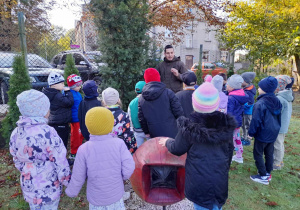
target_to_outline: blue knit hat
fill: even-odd
[[[93,80],[86,80],[88,81],[84,82],[83,87],[82,89],[87,98],[91,98],[98,97],[98,95],[99,95],[97,91],[98,87],[95,81]]]
[[[264,92],[269,93],[274,93],[274,92],[276,89],[278,85],[278,82],[276,78],[272,76],[269,76],[261,80],[258,84],[258,85]]]

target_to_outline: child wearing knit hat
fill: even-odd
[[[249,96],[248,101],[244,106],[244,110],[242,127],[243,135],[241,139],[243,145],[248,146],[251,144],[251,138],[252,137],[248,136],[248,132],[250,124],[252,118],[252,114],[254,103],[254,98],[256,94],[256,89],[252,82],[254,79],[256,75],[256,73],[254,72],[245,72],[241,75],[244,80],[242,86],[246,94]]]
[[[83,87],[82,89],[85,95],[82,101],[80,102],[78,110],[78,117],[80,125],[80,129],[82,134],[87,142],[89,139],[89,137],[90,135],[85,124],[85,117],[88,110],[95,107],[102,106],[101,102],[99,101],[97,97],[99,96],[98,91],[98,86],[94,80],[88,80],[83,83]]]
[[[70,171],[68,162],[66,158],[67,151],[55,129],[49,126],[48,122],[50,103],[48,97],[41,92],[31,89],[32,90],[25,91],[18,95],[16,103],[19,108],[21,115],[17,123],[17,128],[14,129],[11,135],[10,142],[10,152],[16,167],[20,172],[20,183],[25,201],[29,203],[30,209],[58,209],[62,185],[68,185],[70,178]]]
[[[67,77],[67,83],[73,96],[74,102],[73,106],[72,107],[72,120],[71,124],[70,143],[70,149],[71,147],[70,155],[68,160],[70,165],[73,165],[76,155],[79,146],[81,145],[84,138],[81,132],[79,121],[78,114],[79,105],[82,100],[82,96],[79,92],[81,88],[82,84],[82,80],[81,77],[75,74],[73,74]]]
[[[42,92],[49,98],[51,106],[50,107],[49,125],[55,129],[62,140],[67,149],[70,130],[69,124],[72,120],[72,107],[74,103],[74,99],[69,87],[64,87],[64,77],[56,72],[51,72],[48,77],[48,81],[49,87],[43,88]]]
[[[212,76],[208,74],[204,77],[204,82],[211,82],[212,78]]]
[[[236,153],[237,154],[233,156],[232,160],[239,163],[243,163],[243,158],[242,156],[243,152],[243,148],[240,135],[240,128],[242,125],[242,119],[244,108],[244,104],[247,103],[248,99],[248,95],[246,94],[242,88],[242,85],[244,81],[242,77],[240,75],[234,74],[229,78],[227,82],[228,100],[228,105],[227,109],[229,114],[233,115],[238,123],[236,129],[234,130],[233,139],[234,144]]]
[[[89,209],[116,209],[125,210],[123,199],[124,189],[123,180],[129,179],[135,168],[135,163],[123,140],[113,137],[110,134],[114,126],[114,117],[111,111],[103,107],[94,107],[87,112],[85,120],[87,128],[90,134],[90,140],[81,145],[78,149],[73,169],[71,180],[65,192],[70,197],[76,197],[79,193],[87,178],[87,199],[89,202]]]
[[[139,98],[141,95],[143,88],[144,87],[146,83],[144,81],[140,81],[136,83],[135,87],[135,91],[137,95],[130,103],[128,107],[128,113],[127,111],[130,121],[132,129],[133,127],[134,134],[137,144],[137,148],[142,145],[143,142],[144,144],[144,141],[149,139],[149,136],[146,136],[141,127],[138,117],[138,102]]]
[[[116,89],[109,87],[102,92],[103,101],[105,106],[113,113],[115,119],[114,122],[114,126],[111,134],[120,138],[124,141],[127,146],[128,150],[133,154],[136,150],[137,149],[137,145],[135,137],[130,125],[130,120],[128,114],[121,109],[118,103],[120,102],[119,93]]]
[[[276,76],[278,83],[277,89],[275,91],[277,97],[280,101],[282,105],[281,116],[281,127],[277,138],[274,144],[274,160],[273,169],[276,170],[280,170],[284,166],[283,162],[284,154],[284,143],[285,135],[288,131],[289,126],[292,113],[292,102],[294,98],[291,89],[286,89],[286,86],[291,83],[292,83],[292,81],[290,77],[286,75],[278,75],[280,76]]]
[[[259,95],[257,101],[254,105],[253,110],[253,116],[250,124],[249,133],[250,136],[255,138],[253,152],[255,163],[259,174],[249,176],[254,181],[263,184],[268,185],[271,178],[271,172],[273,169],[273,161],[274,143],[277,137],[281,126],[280,123],[280,118],[282,106],[279,100],[275,95],[274,92],[277,87],[278,83],[275,77],[270,76],[263,79],[258,83],[259,89],[258,88]],[[263,157],[263,156],[265,157],[265,162]]]
[[[214,86],[219,92],[220,101],[218,109],[218,111],[225,113],[227,113],[228,97],[222,90],[223,86],[223,81],[224,81],[222,76],[218,75],[217,75],[215,76],[214,76],[211,82]]]
[[[180,156],[187,153],[187,158],[185,167],[186,173],[185,192],[185,196],[194,203],[195,209],[221,209],[226,202],[228,195],[228,176],[234,147],[232,139],[233,134],[236,124],[234,117],[221,112],[217,111],[220,102],[219,91],[211,83],[205,82],[196,89],[192,96],[192,104],[195,111],[187,118],[182,116],[177,120],[178,130],[179,130],[175,140],[167,138],[162,139],[159,143],[167,147],[168,151],[175,155]],[[215,192],[213,193],[206,193],[208,192]]]

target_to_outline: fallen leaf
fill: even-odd
[[[271,206],[277,206],[279,205],[275,202],[267,202],[266,205]]]
[[[14,198],[22,194],[21,192],[17,192],[10,197],[13,198]]]

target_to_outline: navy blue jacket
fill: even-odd
[[[175,137],[177,133],[177,128],[176,119],[184,114],[182,107],[178,99],[175,95],[173,91],[167,88],[165,84],[161,82],[149,82],[144,86],[143,91],[139,99],[138,104],[138,116],[142,129],[145,134],[150,134],[151,138],[163,136],[166,137],[176,138]]]
[[[182,106],[184,112],[184,116],[188,118],[190,115],[194,110],[192,104],[192,95],[194,91],[195,90],[186,89],[188,90],[183,90],[178,92],[175,94],[179,101]]]
[[[193,202],[207,209],[212,209],[215,202],[220,209],[225,203],[228,196],[228,175],[234,148],[232,138],[236,123],[234,117],[217,111],[207,114],[193,112],[190,116],[190,118],[180,117],[177,121],[179,131],[174,142],[174,140],[169,140],[166,142],[166,146],[171,153],[175,155],[180,156],[187,152],[187,157],[185,167],[185,196]]]
[[[245,93],[249,96],[248,101],[244,106],[244,114],[251,115],[252,115],[254,102],[254,98],[256,94],[256,89],[254,85],[251,85],[251,86],[244,88]]]
[[[53,88],[48,88],[44,87],[42,91],[49,99],[50,103],[50,114],[48,122],[49,122],[49,125],[59,125],[69,123],[72,121],[72,113],[71,109],[74,103],[73,96],[71,92],[69,91],[65,91],[63,95],[61,91]]]
[[[244,93],[243,89],[238,89],[240,90],[234,90],[229,93],[228,97],[228,101],[227,114],[230,114],[234,116],[237,122],[237,128],[241,127],[242,125],[243,118],[244,104],[248,102],[248,100],[249,96],[245,93]]]
[[[78,115],[78,111],[79,105],[82,100],[82,98],[81,94],[77,91],[75,91],[71,89],[72,90],[70,90],[73,95],[74,103],[72,107],[72,122],[79,122]]]
[[[87,129],[85,122],[85,118],[87,111],[91,109],[92,108],[97,107],[102,105],[100,101],[95,97],[90,98],[84,97],[84,99],[80,102],[78,110],[78,117],[80,125],[81,132],[85,139],[88,140],[89,140],[90,137],[89,136],[90,134]]]
[[[251,120],[249,131],[249,135],[257,140],[262,142],[269,143],[275,142],[279,132],[281,125],[281,112],[282,106],[279,100],[274,93],[269,94],[265,94],[261,95],[257,98],[257,102],[254,105],[252,117],[252,122]]]

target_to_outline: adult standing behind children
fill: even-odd
[[[175,93],[179,91],[183,90],[183,83],[182,79],[180,75],[186,72],[187,72],[187,70],[184,65],[184,64],[181,60],[180,62],[180,57],[175,57],[174,47],[170,45],[166,45],[164,51],[164,61],[159,64],[156,69],[159,73],[161,78],[161,82],[165,84],[167,88],[171,89]]]
[[[149,134],[151,138],[163,136],[168,137],[175,138],[177,131],[177,126],[176,119],[179,117],[184,115],[184,113],[180,103],[174,92],[167,88],[165,84],[160,81],[160,76],[157,70],[153,68],[147,68],[144,74],[144,77],[146,84],[143,89],[143,91],[138,103],[139,107],[138,113],[139,121],[143,130],[146,135]]]
[[[76,155],[79,146],[81,145],[84,138],[81,132],[79,120],[78,115],[79,104],[80,104],[82,100],[82,96],[79,92],[81,88],[82,84],[82,80],[81,77],[75,74],[71,74],[73,75],[68,76],[67,81],[68,87],[69,87],[72,94],[73,95],[74,103],[72,107],[72,120],[71,124],[70,145],[70,149],[71,147],[70,155],[68,160],[70,165],[73,165]]]
[[[276,76],[276,78],[278,82],[278,86],[276,90],[275,91],[277,97],[280,101],[282,105],[281,116],[281,127],[277,138],[274,144],[274,160],[273,169],[276,170],[281,170],[281,169],[284,165],[283,161],[284,155],[284,143],[285,135],[288,131],[289,126],[292,113],[292,102],[294,98],[293,96],[292,89],[286,90],[288,89],[285,89],[288,84],[292,83],[292,81],[290,77],[286,75],[278,75],[280,76]]]
[[[79,147],[73,169],[73,173],[68,187],[65,191],[69,197],[76,197],[79,193],[87,178],[87,186],[86,193],[89,204],[89,209],[100,209],[125,210],[125,206],[123,201],[124,187],[123,180],[129,179],[135,168],[135,164],[132,156],[125,145],[123,140],[113,137],[109,134],[112,130],[114,125],[114,117],[111,111],[103,107],[94,107],[87,112],[86,117],[86,125],[90,134],[90,140]]]
[[[97,89],[98,91],[98,87],[95,81],[93,80],[87,80],[87,81],[83,83],[83,87],[82,89],[85,95],[79,106],[78,112],[78,116],[80,125],[81,132],[85,139],[88,141],[90,137],[90,133],[89,133],[85,123],[85,118],[87,111],[94,107],[101,106],[102,106],[101,102],[96,98],[99,96]]]
[[[194,72],[187,72],[181,75],[183,81],[186,86],[184,89],[185,90],[180,91],[175,94],[183,108],[184,114],[185,117],[189,117],[192,112],[194,111],[192,105],[192,95],[195,89],[196,81],[197,83],[197,78]]]
[[[248,96],[244,91],[242,88],[242,84],[244,81],[242,77],[240,75],[234,74],[228,79],[226,89],[227,87],[228,95],[228,102],[227,113],[230,114],[234,116],[237,122],[237,126],[235,130],[234,129],[233,140],[234,144],[236,153],[237,154],[232,157],[232,160],[239,163],[243,163],[243,158],[242,156],[243,152],[243,148],[241,140],[240,132],[240,128],[242,125],[242,118],[244,109],[244,105],[248,100]]]
[[[216,111],[219,105],[219,92],[211,83],[205,82],[196,89],[193,94],[193,103],[194,111],[189,118],[181,117],[177,120],[179,132],[174,140],[162,139],[159,143],[166,146],[169,151],[173,154],[179,156],[187,153],[185,169],[185,196],[194,203],[195,210],[206,210],[210,209],[217,210],[221,209],[225,203],[228,196],[228,175],[234,148],[232,139],[233,131],[236,126],[236,122],[232,116]]]
[[[135,91],[137,95],[137,97],[131,101],[128,107],[128,113],[131,124],[131,127],[133,127],[134,133],[135,139],[136,137],[137,147],[138,147],[142,145],[145,140],[149,138],[150,137],[146,136],[142,129],[138,119],[138,100],[141,95],[143,87],[144,87],[146,83],[144,81],[140,81],[136,83],[135,87]]]
[[[254,103],[254,98],[256,94],[256,89],[252,82],[254,79],[256,75],[256,73],[254,72],[245,72],[241,75],[244,80],[242,86],[246,94],[249,96],[248,101],[248,102],[244,104],[244,108],[243,119],[242,127],[243,135],[241,139],[243,145],[248,146],[251,144],[251,139],[248,135],[248,132],[250,124],[252,118],[252,114]]]
[[[114,124],[114,126],[112,132],[113,135],[123,139],[128,149],[131,153],[132,154],[136,151],[137,147],[136,138],[135,140],[134,134],[130,126],[130,122],[128,114],[122,110],[119,104],[120,100],[119,96],[119,92],[116,89],[109,87],[102,92],[103,101],[105,106],[113,113],[115,119]]]
[[[62,139],[65,146],[67,149],[70,130],[69,124],[72,120],[72,107],[74,103],[74,99],[69,87],[64,87],[64,80],[63,76],[52,71],[48,77],[48,83],[49,87],[43,88],[42,92],[49,98],[50,102],[50,108],[49,125],[53,127],[57,132],[61,139]]]
[[[258,88],[259,95],[257,101],[254,105],[253,110],[253,116],[250,125],[249,132],[248,132],[250,136],[255,138],[253,152],[255,163],[258,170],[258,175],[251,175],[250,178],[254,181],[263,184],[268,185],[271,178],[271,172],[273,169],[273,163],[274,143],[278,135],[281,125],[280,120],[281,122],[281,112],[282,106],[279,100],[275,95],[274,92],[277,87],[278,83],[275,77],[270,76],[263,79],[258,83],[259,89]],[[265,157],[265,162],[264,159],[264,155]]]

